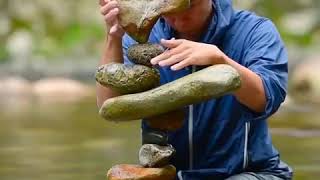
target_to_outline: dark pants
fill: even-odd
[[[227,180],[284,180],[280,178],[269,174],[261,173],[246,172],[241,174],[235,175],[226,179]]]

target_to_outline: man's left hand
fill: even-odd
[[[217,46],[209,44],[195,42],[183,39],[179,39],[175,40],[176,39],[167,40],[161,39],[161,43],[164,47],[169,48],[165,52],[158,56],[152,59],[151,62],[154,65],[158,64],[160,66],[170,66],[173,71],[179,70],[191,65],[209,65],[220,64],[225,63],[225,55]]]

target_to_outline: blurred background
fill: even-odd
[[[40,0],[0,0],[0,136],[0,180],[18,180],[57,179],[61,180],[82,179],[105,179],[106,172],[112,165],[124,163],[136,163],[140,142],[139,122],[135,122],[116,124],[106,122],[99,117],[95,103],[94,73],[99,60],[104,40],[105,31],[103,21],[99,14],[98,2],[83,0],[56,0],[52,1]],[[295,172],[295,179],[316,179],[320,177],[320,108],[320,0],[284,0],[280,1],[272,0],[234,0],[237,9],[242,8],[254,11],[258,14],[269,17],[277,26],[288,48],[290,72],[289,93],[286,101],[277,113],[270,120],[271,131],[274,143],[281,153],[282,159],[292,166]]]

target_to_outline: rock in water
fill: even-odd
[[[139,64],[152,67],[151,66],[153,65],[150,62],[151,59],[163,53],[164,51],[163,47],[161,45],[157,44],[145,43],[147,44],[136,44],[129,47],[128,52],[128,58],[133,62],[136,64]]]
[[[134,39],[139,43],[143,43],[147,42],[149,36],[152,28],[158,19],[162,14],[178,12],[188,8],[190,5],[190,0],[118,0],[120,12],[119,17],[120,24],[127,33]]]
[[[128,94],[142,92],[156,87],[160,85],[160,75],[157,69],[144,66],[140,65],[133,65],[117,63],[109,63],[111,64],[106,64],[99,67],[96,73],[96,81],[102,85],[108,87],[110,87],[116,91],[122,94]]]
[[[159,167],[164,166],[169,164],[170,159],[174,156],[175,152],[175,150],[171,145],[167,146],[161,146],[154,144],[146,144],[142,146],[139,152],[139,159],[140,165],[144,166],[145,167]]]
[[[294,100],[295,101],[301,103],[307,103],[320,104],[320,70],[319,72],[320,64],[320,54],[313,56],[303,60],[301,64],[296,67],[291,74],[290,88],[290,92]]]
[[[145,92],[120,96],[106,100],[98,113],[105,119],[111,121],[126,121],[142,119],[151,117],[179,109],[187,105],[193,104],[220,97],[236,90],[241,87],[240,75],[235,69],[228,65],[214,65],[166,84]]]
[[[130,165],[122,164],[124,165],[119,165],[115,166],[108,171],[107,175],[107,179],[110,180],[175,180],[176,176],[176,170],[174,166],[170,165],[166,166],[162,168],[143,168],[142,166],[136,165]]]

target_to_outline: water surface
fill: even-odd
[[[140,130],[139,122],[121,123],[117,124],[107,122],[98,117],[96,105],[93,97],[92,100],[74,104],[60,104],[50,105],[28,100],[11,101],[10,103],[0,103],[0,180],[74,180],[105,179],[106,170],[115,164],[128,163],[137,163],[137,155],[140,145]],[[307,112],[291,113],[275,116],[271,121],[274,145],[280,150],[283,159],[293,167],[296,173],[295,179],[317,179],[320,175],[320,156],[318,155],[320,151],[320,120],[318,114]]]

